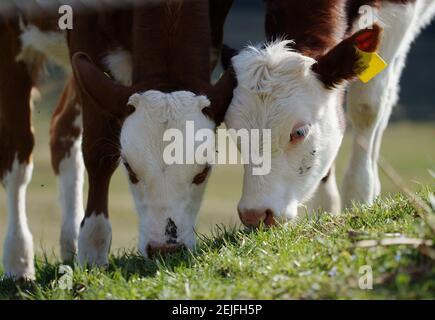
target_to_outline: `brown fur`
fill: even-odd
[[[360,57],[358,55],[355,47],[367,52],[373,52],[377,50],[379,43],[382,30],[378,25],[374,25],[373,29],[362,30],[345,40],[328,52],[325,56],[321,57],[317,63],[313,65],[313,69],[318,75],[327,88],[333,88],[345,81],[352,80],[363,71],[363,67],[359,62]]]
[[[211,36],[208,3],[204,1],[172,1],[166,1],[166,5],[157,5],[143,8],[135,11],[134,15],[133,38],[133,83],[139,83],[145,79],[155,79],[157,84],[153,89],[173,90],[186,89],[195,92],[199,92],[197,82],[209,83],[211,72],[209,65],[211,44]],[[158,82],[163,86],[159,88]]]
[[[370,6],[374,8],[379,8],[381,4],[381,0],[348,0],[347,2],[346,11],[347,15],[348,25],[347,31],[349,32],[353,26],[354,22],[358,19],[360,15],[359,11],[362,6]]]
[[[357,0],[322,0],[300,1],[278,0],[266,0],[266,32],[268,39],[283,38],[295,41],[294,50],[319,61],[312,67],[327,88],[332,88],[347,80],[353,79],[361,71],[361,67],[358,63],[359,58],[353,46],[357,46],[364,51],[375,51],[379,43],[381,30],[377,25],[371,30],[363,31],[345,40],[346,32],[353,23],[352,19],[356,19],[360,6],[369,4],[375,6],[379,5],[379,1]]]
[[[71,77],[68,81],[61,96],[59,103],[55,110],[51,121],[50,138],[51,156],[52,166],[55,173],[59,175],[59,165],[61,161],[70,155],[70,151],[76,139],[81,135],[82,131],[80,127],[75,127],[74,122],[80,115],[80,108],[78,103],[74,81]]]
[[[106,13],[76,17],[74,30],[69,33],[68,39],[76,77],[79,85],[79,94],[83,110],[83,154],[89,177],[89,190],[86,217],[94,213],[108,215],[108,194],[110,179],[119,162],[119,135],[125,115],[127,99],[131,94],[153,89],[165,92],[184,90],[207,95],[213,104],[208,113],[218,123],[223,119],[222,115],[231,100],[234,80],[226,75],[214,88],[210,84],[210,74],[211,27],[208,2],[200,0],[168,0],[163,4],[152,3],[135,9],[131,13],[132,24],[126,23],[128,14],[115,14],[111,20],[111,29],[116,28],[118,33],[109,32],[105,24],[99,22],[108,20]],[[133,61],[133,86],[127,88],[116,84],[100,72],[104,69],[100,61],[109,50],[123,43],[123,39],[132,39],[131,44],[124,41],[127,50],[132,51]]]
[[[193,184],[199,185],[205,182],[206,179],[209,174],[210,170],[211,170],[211,166],[207,164],[203,171],[195,176],[193,180]]]
[[[212,71],[216,66],[218,62],[219,58],[219,53],[221,52],[223,40],[225,19],[229,12],[233,4],[234,0],[209,0],[209,5],[211,29],[212,47],[215,53],[217,53],[214,57],[212,52],[211,66]]]
[[[34,139],[31,121],[31,92],[34,82],[27,65],[23,62],[16,62],[16,57],[21,50],[18,38],[19,32],[18,20],[14,18],[0,18],[0,46],[2,49],[2,55],[0,61],[0,166],[0,179],[2,179],[6,173],[12,169],[13,162],[17,158],[20,163],[30,163],[34,143]]]
[[[331,48],[342,40],[344,36],[346,28],[345,12],[346,0],[320,0],[300,1],[278,0],[265,0],[266,4],[266,33],[268,40],[283,38],[295,41],[294,49],[309,57],[316,58],[324,54]]]

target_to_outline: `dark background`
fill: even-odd
[[[424,30],[413,45],[407,61],[407,66],[402,76],[400,100],[399,105],[394,109],[392,120],[404,119],[429,121],[430,120],[435,120],[435,86],[434,82],[435,64],[435,24],[434,22]],[[250,43],[255,44],[264,39],[264,19],[263,0],[235,0],[235,2],[226,24],[225,42],[230,45],[236,48],[241,48]]]

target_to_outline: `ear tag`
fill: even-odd
[[[363,51],[357,47],[355,47],[357,53],[360,58],[360,62],[364,65],[364,71],[358,75],[359,79],[364,83],[368,83],[370,81],[374,78],[385,69],[388,65],[377,52],[367,52]]]

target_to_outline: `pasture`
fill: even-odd
[[[434,238],[428,227],[418,218],[414,209],[406,199],[399,195],[379,201],[371,207],[355,208],[346,214],[334,217],[325,214],[319,218],[269,230],[261,229],[255,232],[239,231],[220,228],[211,236],[202,238],[196,253],[185,252],[152,261],[145,261],[135,254],[121,249],[112,255],[107,269],[82,270],[76,265],[70,279],[65,280],[59,272],[59,264],[47,262],[47,257],[39,256],[36,262],[37,282],[18,286],[10,280],[0,280],[0,299],[11,298],[36,299],[405,299],[433,299],[435,295],[435,261],[427,257],[426,247],[416,248],[409,246],[377,246],[370,248],[359,248],[357,242],[363,240],[381,239],[401,235],[411,237]],[[373,282],[368,286],[365,278],[368,266]],[[422,196],[427,197],[427,190]]]
[[[35,165],[33,177],[28,189],[28,211],[29,225],[33,234],[35,243],[35,250],[39,255],[43,253],[51,257],[59,254],[60,216],[60,210],[57,201],[57,181],[51,168],[48,138],[50,107],[54,102],[51,94],[47,92],[48,98],[36,104],[34,112],[34,124],[36,135],[36,144],[34,158]],[[382,154],[401,175],[409,188],[417,191],[421,185],[426,185],[434,181],[427,170],[434,170],[435,156],[435,126],[434,122],[413,124],[413,123],[392,123],[387,130],[383,145]],[[198,218],[198,234],[209,234],[211,229],[217,225],[222,225],[234,227],[240,224],[236,209],[241,193],[242,187],[243,167],[231,165],[221,165],[215,167],[212,173]],[[110,217],[113,227],[113,237],[112,250],[137,247],[137,217],[124,173],[121,167],[112,180],[110,196]],[[339,183],[346,167],[350,151],[350,137],[347,135],[339,155],[338,164],[338,175]],[[7,218],[6,213],[5,194],[2,188],[0,199],[0,252],[2,251]],[[399,190],[382,174],[383,191],[384,195],[395,193]]]
[[[246,298],[419,298],[435,298],[434,264],[411,247],[360,249],[353,250],[349,230],[361,230],[360,238],[380,238],[385,234],[397,233],[413,237],[429,237],[429,233],[406,200],[397,193],[399,189],[382,173],[384,199],[370,208],[356,208],[351,213],[338,217],[325,216],[318,220],[272,230],[249,233],[235,230],[240,226],[236,208],[241,193],[242,171],[241,166],[217,166],[212,174],[199,216],[197,231],[201,238],[199,251],[192,255],[186,253],[153,262],[145,262],[134,253],[137,243],[137,219],[123,171],[118,170],[111,185],[110,210],[113,234],[111,265],[107,271],[97,270],[74,273],[74,291],[61,290],[56,280],[58,269],[60,222],[56,181],[51,169],[48,143],[49,105],[54,103],[50,94],[48,99],[36,104],[34,112],[34,124],[36,132],[35,165],[34,175],[28,191],[28,214],[37,256],[37,282],[31,288],[23,287],[23,292],[17,291],[14,284],[4,279],[0,284],[0,298],[20,297],[37,298]],[[392,123],[387,130],[383,145],[382,154],[400,174],[409,188],[415,191],[421,189],[422,185],[433,185],[433,179],[428,171],[433,168],[435,157],[435,127],[433,122],[413,123]],[[359,267],[365,264],[373,265],[375,276],[375,290],[364,291],[358,289],[357,280]],[[348,159],[350,144],[347,134],[338,161],[338,176],[340,181]],[[4,191],[2,190],[0,205],[0,243],[2,249],[7,222]]]
[[[377,16],[380,22],[362,26],[361,1],[320,2],[311,6],[269,0],[253,17],[264,16],[265,34],[249,38],[283,39],[258,48],[247,48],[229,60],[236,50],[222,46],[223,27],[232,1],[197,0],[128,7],[126,11],[102,10],[89,15],[86,7],[70,7],[64,18],[79,20],[67,35],[68,47],[49,8],[41,17],[36,11],[20,12],[20,20],[1,15],[0,46],[7,48],[1,68],[0,131],[1,136],[0,172],[8,197],[7,208],[4,191],[0,195],[0,255],[5,254],[0,266],[0,299],[425,299],[435,299],[435,130],[431,108],[423,110],[423,122],[393,122],[384,134],[392,105],[401,104],[391,119],[413,119],[407,107],[421,105],[418,98],[398,102],[399,82],[409,44],[435,13],[435,5],[424,0],[407,3],[372,1],[368,14]],[[213,130],[223,122],[225,113],[228,128],[245,130],[273,128],[274,154],[271,173],[266,179],[245,175],[243,197],[239,204],[240,221],[256,230],[242,228],[236,209],[242,192],[243,166],[217,165],[212,173],[196,225],[195,220],[211,166],[198,161],[191,166],[169,166],[167,154],[163,162],[160,154],[165,145],[160,132],[184,128],[192,118],[197,128]],[[319,202],[326,210],[337,213],[339,200],[334,180],[325,175],[341,145],[337,166],[338,183],[347,209],[339,214],[302,215],[294,219],[301,204],[321,179]],[[377,52],[389,65],[369,87],[355,81],[348,88],[348,113],[358,132],[353,143],[349,127],[343,142],[342,117],[336,108],[342,85],[358,76],[365,83],[364,74],[382,71],[376,67]],[[85,185],[86,217],[81,223],[77,259],[64,266],[59,256],[71,260],[79,227],[77,189],[82,182],[77,173],[81,168],[79,132],[84,127],[84,153],[90,181]],[[42,80],[43,59],[74,69],[74,82],[69,82],[57,110],[49,136],[50,118],[63,86],[63,72],[50,64],[51,78]],[[37,135],[34,153],[28,100],[35,76],[41,76],[42,99],[33,109],[33,124]],[[210,83],[212,65],[221,52],[224,72],[216,83]],[[61,222],[57,183],[52,167],[62,176],[62,249],[59,244]],[[380,164],[382,195],[374,162],[378,163],[378,152],[383,134]],[[109,179],[119,161],[128,172],[128,179],[121,168],[114,174],[108,195]],[[26,190],[31,168],[29,157],[34,159],[33,179]],[[238,42],[245,45],[249,39],[242,35]],[[420,201],[413,201],[411,193],[417,193]],[[423,98],[425,108],[434,104]],[[352,203],[353,198],[370,205]],[[54,157],[51,164],[49,139]],[[237,34],[228,23],[229,33]],[[184,147],[189,154],[196,149]],[[359,18],[359,30],[353,30]]]

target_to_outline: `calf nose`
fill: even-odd
[[[172,254],[186,247],[182,244],[177,244],[179,243],[173,244],[162,244],[151,242],[147,247],[147,254],[149,258],[153,258],[159,255],[163,256]]]
[[[274,214],[272,210],[270,209],[266,209],[264,210],[238,210],[239,212],[239,216],[242,222],[245,226],[253,228],[257,228],[261,223],[268,227],[273,226],[275,223]]]

